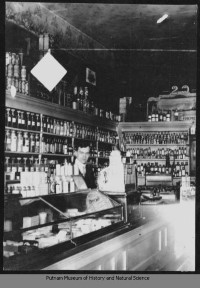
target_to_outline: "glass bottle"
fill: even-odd
[[[29,172],[29,168],[28,161],[26,160],[28,160],[25,156],[24,159],[24,170],[25,172]]]
[[[41,125],[40,119],[40,115],[38,114],[36,114],[36,130],[39,131],[40,131]]]
[[[63,154],[67,155],[68,153],[68,141],[66,138],[64,141],[63,150]]]
[[[35,113],[31,113],[31,130],[36,130],[35,119]]]
[[[46,138],[46,153],[50,153],[50,138]]]
[[[46,143],[45,138],[46,137],[42,136],[41,147],[41,153],[46,153]]]
[[[17,164],[17,171],[15,173],[15,178],[16,180],[20,180],[20,176],[22,171],[23,171],[23,166],[21,162],[21,158],[19,156],[17,159],[18,163]]]
[[[30,133],[30,142],[29,151],[33,153],[35,152],[35,138],[33,133]]]
[[[64,121],[63,128],[63,136],[67,136],[67,123],[68,122]]]
[[[10,130],[6,130],[5,141],[5,150],[7,151],[11,151],[11,135]]]
[[[57,127],[55,126],[57,126],[57,122],[56,119],[53,119],[53,132],[51,133],[56,134]]]
[[[11,113],[11,109],[10,108],[6,108],[6,113],[5,126],[12,127],[12,122]]]
[[[63,121],[61,121],[60,124],[60,135],[63,136],[64,134],[64,128]]]
[[[11,152],[16,152],[17,150],[17,138],[16,134],[14,130],[12,130],[11,133]]]
[[[11,168],[10,157],[5,157],[5,172],[7,173],[11,173]]]
[[[23,140],[22,133],[23,132],[19,131],[17,133],[17,152],[23,152]]]
[[[77,94],[78,90],[77,92],[78,89],[76,85],[74,88],[73,98],[72,103],[72,108],[76,110],[78,108],[77,105]]]
[[[30,112],[26,112],[26,117],[27,115],[26,120],[27,118],[27,124],[26,122],[27,126],[27,129],[30,130],[32,129],[31,120],[31,113]]]
[[[30,161],[30,172],[34,172],[35,171],[34,166],[34,157],[33,156],[31,157],[29,163]]]
[[[50,118],[50,133],[54,133],[54,122],[53,118]]]
[[[28,132],[24,132],[23,139],[23,152],[25,153],[30,152],[29,147],[29,141]]]
[[[40,152],[40,143],[39,134],[36,134],[35,137],[35,152],[38,153]]]
[[[15,109],[11,109],[12,113],[12,127],[15,128],[17,127],[16,114],[16,113]]]
[[[43,132],[47,132],[47,117],[43,115],[42,118],[42,122]]]
[[[60,155],[63,151],[63,140],[61,139],[59,139],[59,145],[58,150]]]
[[[21,129],[26,129],[25,117],[24,112],[25,111],[21,111]]]
[[[14,158],[13,157],[11,161],[12,161],[11,171],[14,176],[14,179],[12,180],[15,180],[15,173],[17,172],[17,168],[16,159]]]
[[[40,170],[39,159],[37,158],[35,159],[34,168],[35,172],[40,172]]]
[[[57,120],[56,125],[56,132],[55,130],[56,133],[54,134],[60,135],[60,121]]]

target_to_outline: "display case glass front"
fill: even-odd
[[[97,231],[102,232],[103,228],[111,226],[117,223],[123,223],[123,206],[110,198],[105,194],[95,189],[83,191],[65,194],[52,195],[48,195],[40,197],[25,198],[21,198],[15,195],[11,195],[6,198],[4,216],[4,257],[5,261],[19,257],[20,255],[36,253],[43,251],[47,248],[57,245],[64,242],[72,243],[76,246],[80,238],[87,234],[86,243],[89,235]]]

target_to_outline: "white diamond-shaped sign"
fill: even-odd
[[[34,67],[31,71],[32,75],[34,76],[51,92],[56,85],[57,85],[67,72],[67,70],[52,56],[49,52],[45,54],[45,55]]]

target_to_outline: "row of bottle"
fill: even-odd
[[[160,112],[156,111],[151,113],[151,114],[148,115],[148,121],[151,122],[168,122],[172,121],[173,118],[176,121],[178,121],[178,111],[176,110],[172,112],[173,111],[168,110],[167,112]]]
[[[14,77],[18,79],[21,78],[22,82],[24,80],[25,82],[26,78],[26,66],[23,65],[23,53],[15,54],[17,53],[6,52],[6,60],[5,65],[6,63],[5,70],[6,76],[10,77]]]
[[[151,132],[153,133],[124,133],[123,138],[125,140],[126,144],[184,144],[187,142],[188,138],[188,132],[155,132],[157,133]]]
[[[117,144],[118,139],[117,134],[117,132],[110,131],[106,131],[102,129],[99,129],[98,134],[98,139],[100,142],[104,142],[112,144]]]
[[[11,108],[6,108],[5,113],[5,126],[14,128],[25,129],[29,130],[40,131],[41,129],[41,123],[40,114],[36,113],[29,112]]]
[[[39,162],[39,158],[36,158],[32,156],[33,157],[16,157],[18,158],[5,157],[5,162],[4,169],[6,173],[17,173],[17,175],[10,175],[15,178],[7,180],[21,180],[19,179],[20,175],[20,172],[46,172],[50,176],[51,174],[55,175],[59,175],[58,171],[60,171],[58,167],[59,164],[61,166],[57,160],[49,160],[46,158],[40,160]],[[73,163],[74,157],[66,158],[68,159],[64,159],[65,171],[64,176],[69,176],[74,175],[74,167]]]
[[[33,97],[36,97],[43,100],[58,104],[62,106],[68,107],[74,110],[78,110],[91,115],[96,116],[114,121],[119,122],[121,121],[121,116],[116,114],[111,111],[107,111],[96,106],[92,99],[95,98],[90,96],[88,91],[89,91],[87,86],[83,87],[74,86],[76,87],[71,87],[64,81],[60,81],[58,85],[50,92],[43,86],[37,83],[37,91],[32,93]]]
[[[107,131],[100,129],[97,131],[96,127],[91,127],[91,126],[58,119],[43,115],[41,120],[41,114],[10,108],[6,108],[5,119],[5,126],[8,127],[37,131],[41,131],[41,127],[44,133],[49,133],[61,136],[74,137],[84,139],[92,140],[96,141],[98,139],[102,142],[108,142],[106,143],[116,144],[117,138],[117,132]]]
[[[5,151],[12,152],[21,152],[25,153],[29,152],[34,153],[40,153],[40,136],[39,134],[24,132],[12,130],[6,130],[5,137]]]
[[[184,163],[184,162],[179,163],[178,161],[176,164],[174,162],[172,165],[168,164],[169,165],[163,165],[157,163],[157,162],[149,164],[151,163],[147,162],[149,163],[141,164],[137,164],[137,171],[138,175],[144,176],[146,174],[172,174],[173,177],[181,177],[189,174],[188,162]]]
[[[151,147],[145,148],[138,148],[140,147],[134,148],[128,148],[126,152],[125,157],[131,157],[134,159],[147,159],[145,158],[154,159],[165,159],[167,154],[168,156],[169,154],[170,160],[179,159],[185,159],[187,156],[187,148],[185,145],[183,148],[183,146],[176,149],[164,148],[159,148],[153,151]]]

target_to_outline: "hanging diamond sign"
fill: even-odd
[[[67,70],[49,53],[51,52],[47,52],[43,58],[37,63],[31,71],[31,74],[39,81],[51,92],[56,85],[57,85],[67,72]]]

